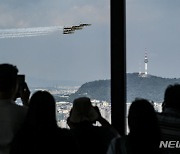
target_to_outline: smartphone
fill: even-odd
[[[16,96],[16,98],[20,97],[20,90],[23,86],[25,82],[25,75],[23,74],[19,74],[17,77],[18,86],[18,90]]]
[[[25,75],[24,74],[20,74],[17,76],[18,80],[18,84],[21,84],[25,82]]]

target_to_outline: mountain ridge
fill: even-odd
[[[127,73],[127,102],[131,102],[136,98],[145,98],[151,101],[158,102],[163,102],[164,96],[164,92],[168,85],[178,83],[180,83],[180,78],[165,78],[152,75],[148,75],[148,77],[140,77],[138,73]],[[75,93],[70,95],[68,100],[71,102],[76,98],[81,97],[85,97],[83,96],[90,97],[91,99],[95,99],[97,100],[110,102],[110,89],[111,91],[110,84],[110,79],[106,79],[108,80],[98,80],[84,83]]]

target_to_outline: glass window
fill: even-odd
[[[15,65],[19,68],[20,74],[25,74],[27,82],[30,88],[32,93],[37,90],[42,89],[50,91],[54,96],[57,102],[57,120],[63,122],[59,125],[66,128],[64,121],[66,118],[72,105],[72,104],[68,102],[78,96],[87,96],[91,98],[94,103],[100,107],[104,117],[110,120],[110,80],[110,0],[92,0],[84,1],[80,0],[30,1],[20,1],[16,0],[12,2],[4,0],[0,2],[1,12],[0,21],[0,63],[11,63]],[[99,89],[96,91],[89,90],[87,83],[91,84],[92,88]],[[86,86],[85,89],[78,90],[82,85]],[[91,24],[89,25],[82,25],[83,24]]]
[[[127,41],[127,72],[128,70],[127,78],[127,109],[131,102],[137,97],[141,98],[145,98],[149,100],[154,102],[154,106],[157,111],[161,113],[161,104],[164,98],[164,92],[169,84],[180,83],[179,76],[180,78],[179,64],[180,66],[179,55],[179,38],[180,40],[179,30],[180,20],[178,16],[180,12],[179,7],[180,1],[175,1],[161,0],[157,1],[153,0],[149,1],[139,0],[126,0]]]

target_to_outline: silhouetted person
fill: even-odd
[[[89,98],[85,97],[74,99],[73,106],[70,112],[70,116],[67,120],[69,127],[70,125],[70,130],[77,140],[80,146],[81,153],[84,154],[105,154],[107,151],[108,146],[112,138],[116,137],[119,134],[112,127],[109,123],[109,122],[104,119],[101,115],[99,110],[98,107],[93,107]],[[98,121],[102,126],[94,126],[94,124]]]
[[[67,129],[62,129],[57,126],[56,118],[55,103],[54,97],[48,92],[46,91],[36,91],[32,96],[29,102],[29,108],[25,122],[23,127],[19,132],[15,138],[13,144],[11,151],[11,154],[42,154],[46,153],[51,154],[58,153],[67,154],[74,153],[78,153],[76,149],[77,149],[76,144],[73,139],[70,133]]]
[[[17,77],[18,71],[17,67],[10,64],[0,64],[0,154],[8,154],[9,152],[12,141],[15,135],[20,128],[25,118],[27,112],[27,108],[26,107],[17,105],[14,101],[15,99],[16,101],[16,97],[18,86]],[[30,92],[29,91],[27,86],[22,89],[20,94],[23,101],[28,101]],[[22,103],[26,103],[28,102],[24,102]]]
[[[180,84],[175,84],[173,85],[169,85],[166,89],[164,95],[164,101],[162,105],[162,113],[159,113],[158,116],[159,121],[161,130],[162,132],[163,141],[180,141]],[[180,153],[180,148],[169,148],[168,150],[172,153]]]
[[[153,106],[148,101],[144,99],[139,99],[141,100],[135,100],[131,105],[129,110],[128,119],[129,129],[130,131],[128,135],[112,140],[108,150],[108,154],[156,154],[161,153],[159,149],[159,145],[161,138],[161,136],[157,118],[156,113]]]

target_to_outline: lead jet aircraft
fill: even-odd
[[[91,24],[81,24],[78,26],[91,26]]]

